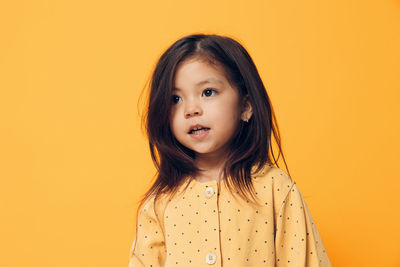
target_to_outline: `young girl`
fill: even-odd
[[[150,266],[232,266],[236,267],[253,266],[331,266],[319,233],[308,208],[294,180],[279,168],[272,152],[271,137],[275,136],[281,154],[280,137],[270,100],[253,61],[243,46],[231,38],[217,35],[194,34],[179,39],[163,53],[156,66],[151,81],[147,111],[144,117],[152,158],[158,171],[155,182],[143,198],[138,209],[136,234],[130,253],[129,267]],[[272,165],[272,157],[276,166]]]

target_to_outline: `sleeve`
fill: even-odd
[[[165,258],[166,254],[163,230],[155,212],[154,203],[154,198],[149,198],[142,206],[137,217],[136,234],[131,247],[129,255],[129,267],[139,267],[148,266],[155,267],[164,266]]]
[[[302,195],[297,186],[295,181],[293,181],[281,206],[276,218],[275,239],[275,260],[276,266],[286,266],[290,264],[292,266],[301,266],[314,267],[318,266],[328,267],[332,266],[327,254],[319,233],[306,203]]]

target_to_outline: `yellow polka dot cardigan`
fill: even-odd
[[[203,266],[232,266],[236,267],[263,266],[332,266],[319,233],[304,199],[297,186],[295,181],[282,170],[276,166],[266,165],[262,172],[253,176],[253,183],[256,194],[263,207],[256,206],[238,196],[234,197],[223,182],[212,181],[202,182],[187,179],[173,199],[158,198],[154,208],[154,198],[149,198],[140,208],[137,220],[136,235],[131,248],[129,258],[129,267],[190,266],[198,267]],[[187,190],[182,190],[185,186],[189,183]]]

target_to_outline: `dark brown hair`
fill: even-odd
[[[252,116],[248,122],[241,122],[231,145],[223,172],[225,181],[232,193],[231,184],[243,199],[247,200],[246,193],[250,193],[253,199],[255,195],[251,176],[261,171],[265,164],[275,164],[279,167],[277,162],[281,153],[289,173],[282,151],[279,130],[270,100],[256,67],[252,59],[244,47],[237,41],[230,37],[211,34],[192,34],[181,38],[175,42],[162,54],[157,63],[151,78],[150,90],[142,118],[142,124],[149,140],[149,146],[153,162],[157,168],[156,179],[154,183],[141,200],[141,204],[149,197],[154,194],[157,196],[162,193],[175,193],[178,187],[187,176],[192,179],[199,171],[194,162],[195,153],[178,142],[172,133],[170,125],[170,118],[172,102],[172,93],[175,73],[179,64],[190,58],[198,58],[222,66],[229,82],[239,90],[240,97],[248,96],[253,112]],[[271,140],[273,135],[279,148],[278,159],[274,157]]]

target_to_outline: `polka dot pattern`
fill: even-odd
[[[320,236],[307,205],[294,180],[279,168],[271,165],[266,165],[262,173],[253,177],[253,184],[261,205],[257,206],[237,196],[232,195],[224,183],[215,181],[201,182],[187,179],[172,200],[165,197],[158,199],[156,207],[152,198],[148,199],[140,209],[137,221],[137,232],[130,251],[129,267],[148,266],[235,266],[239,267],[250,266],[332,266],[329,259]],[[183,190],[188,185],[187,189]]]

